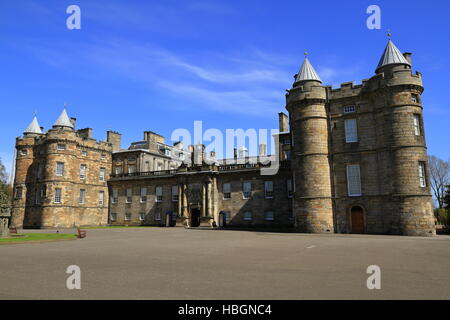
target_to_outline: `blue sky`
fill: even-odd
[[[413,69],[423,73],[425,91],[423,97],[425,124],[429,153],[444,159],[450,158],[450,108],[448,96],[450,67],[449,22],[450,6],[448,1],[333,1],[207,1],[69,0],[2,1],[0,5],[0,52],[1,80],[0,99],[2,107],[0,131],[0,156],[10,171],[15,139],[27,127],[36,109],[40,124],[47,129],[54,123],[66,101],[69,115],[77,118],[77,128],[92,127],[96,138],[103,139],[109,128],[123,133],[123,148],[133,141],[142,139],[143,130],[152,130],[169,138],[175,128],[192,129],[194,120],[202,120],[204,129],[249,128],[278,128],[277,112],[284,111],[284,96],[303,60],[303,52],[307,48],[312,63],[324,82],[335,87],[344,82],[355,81],[371,77],[387,41],[386,30],[392,29],[392,39],[402,52],[413,52]],[[381,7],[381,30],[369,30],[366,26],[366,7],[375,3]],[[81,30],[67,30],[66,25],[66,9],[71,3],[81,7]]]

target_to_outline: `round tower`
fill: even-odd
[[[411,65],[411,54],[407,53],[403,55],[390,39],[375,71],[378,76],[378,91],[383,94],[376,95],[383,100],[376,103],[382,106],[381,113],[384,120],[383,130],[386,149],[389,156],[390,168],[385,168],[391,172],[390,192],[392,204],[388,210],[391,214],[385,219],[389,229],[389,233],[395,234],[429,236],[435,235],[435,228],[428,169],[428,160],[423,121],[423,110],[421,100],[423,90],[421,73],[412,74]]]
[[[334,233],[331,182],[330,178],[328,120],[326,106],[326,88],[321,85],[321,80],[306,57],[299,73],[295,77],[295,82],[286,95],[286,107],[290,115],[290,123],[293,141],[292,167],[295,183],[295,193],[293,199],[293,210],[296,228],[299,232],[318,233]]]
[[[24,227],[24,221],[29,210],[33,210],[32,205],[33,205],[32,200],[35,193],[35,178],[36,143],[43,135],[42,130],[35,115],[32,121],[23,133],[23,137],[18,137],[16,141],[15,175],[14,176],[13,202],[11,220],[11,225],[20,228]]]

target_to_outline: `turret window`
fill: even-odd
[[[353,143],[358,142],[357,124],[357,120],[355,119],[346,119],[344,125],[345,123],[345,135],[346,143]]]
[[[55,188],[54,201],[54,203],[59,204],[62,202],[62,189],[60,188]]]
[[[27,154],[27,149],[21,149],[20,152],[21,157],[22,156],[26,156]]]
[[[411,100],[413,103],[417,103],[419,102],[419,98],[417,94],[411,94]]]
[[[423,162],[419,162],[419,181],[420,187],[425,187],[427,186],[426,179],[425,163]]]
[[[60,162],[57,162],[56,169],[56,176],[63,176],[64,174],[64,163]]]
[[[413,119],[414,131],[416,136],[420,136],[421,134],[421,126],[420,115],[418,114],[414,114]]]

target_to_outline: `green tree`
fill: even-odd
[[[5,167],[0,157],[0,206],[4,207],[5,206],[9,206],[11,201],[12,191],[9,185],[8,184],[8,175],[7,175]]]
[[[450,214],[450,185],[447,186],[446,194],[444,198],[444,206]]]

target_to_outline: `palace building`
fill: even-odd
[[[193,227],[276,228],[312,233],[362,233],[430,236],[435,234],[435,228],[428,172],[427,153],[423,121],[421,95],[423,91],[422,76],[419,72],[412,73],[411,53],[403,53],[389,40],[373,76],[356,85],[352,82],[344,83],[338,88],[324,85],[307,57],[286,96],[287,114],[280,112],[277,156],[280,168],[274,176],[261,173],[275,159],[266,154],[265,146],[261,144],[259,155],[250,158],[244,149],[235,152],[234,159],[216,160],[214,154],[206,154],[204,145],[184,146],[181,141],[169,146],[162,136],[150,131],[144,132],[144,139],[131,144],[128,149],[121,149],[121,134],[108,130],[106,142],[92,139],[92,128],[76,130],[76,120],[69,118],[65,109],[52,128],[45,133],[35,118],[16,143],[17,153],[12,222],[16,227],[33,228],[56,228],[105,225],[144,225]]]

